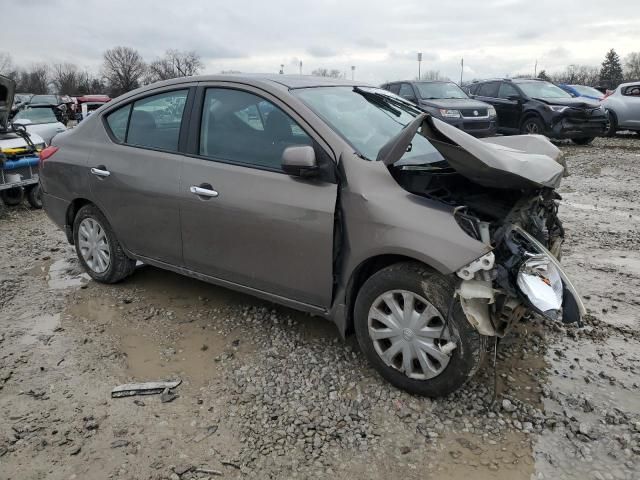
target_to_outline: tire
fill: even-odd
[[[89,204],[84,206],[78,211],[73,224],[73,237],[77,255],[82,265],[89,275],[97,282],[110,284],[119,282],[133,273],[136,261],[127,256],[119,243],[113,230],[106,218],[95,205]],[[104,252],[107,247],[109,255],[96,253],[96,248]],[[91,249],[92,244],[96,247]]]
[[[42,209],[43,205],[41,195],[41,188],[38,183],[27,190],[27,199],[32,208],[37,209]]]
[[[8,209],[6,205],[2,199],[0,197],[0,219],[4,218],[6,215],[8,211]]]
[[[4,202],[7,206],[16,206],[20,204],[24,199],[24,189],[21,187],[16,187],[1,191],[1,197]]]
[[[587,145],[593,142],[594,138],[595,137],[583,137],[579,138],[575,138],[571,139],[573,143],[574,143],[578,145]]]
[[[615,136],[617,132],[618,125],[617,124],[617,118],[614,112],[610,111],[608,111],[609,121],[609,126],[605,134],[608,137],[615,137]]]
[[[455,287],[453,280],[416,262],[405,262],[392,265],[377,272],[364,283],[357,296],[354,313],[354,326],[359,345],[368,361],[379,374],[393,385],[410,393],[424,396],[437,397],[448,395],[458,389],[473,376],[484,359],[487,338],[479,334],[468,322],[457,300],[452,303]],[[423,328],[408,328],[406,322],[399,328],[392,329],[372,317],[379,317],[380,308],[388,307],[387,299],[380,300],[383,295],[391,295],[393,299],[404,299],[407,294],[414,294],[432,305],[424,305],[423,313],[429,313],[425,318],[430,318]],[[429,329],[438,350],[437,357],[430,357],[431,348],[422,351],[427,352],[428,362],[415,358],[407,364],[410,371],[408,375],[403,350],[395,354],[390,362],[381,358],[385,353],[389,354],[397,346],[388,339],[374,340],[369,332],[387,334],[401,329],[402,334],[393,338],[404,345],[411,343],[410,355],[415,356],[418,349],[414,346],[423,342],[422,332]],[[448,361],[439,362],[443,352],[438,349],[443,342],[434,336],[443,330],[450,304],[454,306],[448,324],[449,337],[456,345],[448,357]],[[425,374],[425,362],[440,372],[431,371],[430,376]],[[420,313],[419,305],[423,302],[416,298],[413,304],[416,312]],[[389,346],[385,350],[385,341]],[[387,318],[394,316],[388,313]]]
[[[530,116],[523,121],[521,127],[521,134],[534,134],[545,135],[546,128],[544,123],[539,117],[535,116]]]

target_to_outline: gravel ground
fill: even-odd
[[[597,140],[589,147],[563,146],[571,173],[563,182],[561,214],[568,232],[564,261],[589,309],[586,328],[565,327],[538,319],[525,321],[497,346],[497,390],[491,361],[464,388],[447,398],[434,400],[410,396],[387,385],[367,366],[353,338],[342,341],[329,322],[144,265],[124,283],[107,287],[91,281],[80,271],[73,250],[43,213],[19,206],[0,222],[0,434],[0,479],[46,479],[338,478],[546,479],[637,479],[640,471],[640,337],[638,326],[640,279],[640,199],[636,190],[640,176],[640,139],[621,137]],[[163,404],[159,395],[111,399],[110,390],[120,383],[182,378],[174,400]]]

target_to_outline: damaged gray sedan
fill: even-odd
[[[147,86],[109,102],[76,128],[55,137],[52,144],[41,153],[41,181],[46,212],[65,231],[89,275],[98,282],[115,283],[134,273],[137,260],[331,319],[344,337],[354,331],[365,356],[382,376],[397,387],[422,395],[441,396],[456,390],[476,372],[486,352],[489,337],[500,337],[529,310],[561,322],[579,322],[585,308],[559,263],[564,231],[557,214],[559,196],[555,191],[563,175],[559,150],[541,136],[477,139],[425,113],[387,91],[352,82],[280,75],[271,77],[213,76],[182,78]]]

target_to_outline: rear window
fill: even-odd
[[[131,109],[131,105],[129,104],[109,114],[106,118],[110,129],[114,137],[120,142],[124,142],[125,140],[129,115]]]
[[[498,90],[501,82],[489,82],[478,85],[476,95],[481,96],[497,98],[498,96]]]
[[[640,84],[636,85],[629,86],[624,89],[623,88],[622,94],[626,96],[631,96],[640,97]]]

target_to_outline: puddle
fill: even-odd
[[[45,339],[53,334],[55,330],[60,324],[60,313],[55,314],[45,314],[28,320],[34,324],[31,328],[20,340],[21,343],[25,345],[30,345]]]
[[[63,289],[75,287],[78,287],[90,280],[89,275],[81,271],[79,265],[66,259],[61,259],[52,263],[49,267],[47,277],[49,288],[54,289]]]

